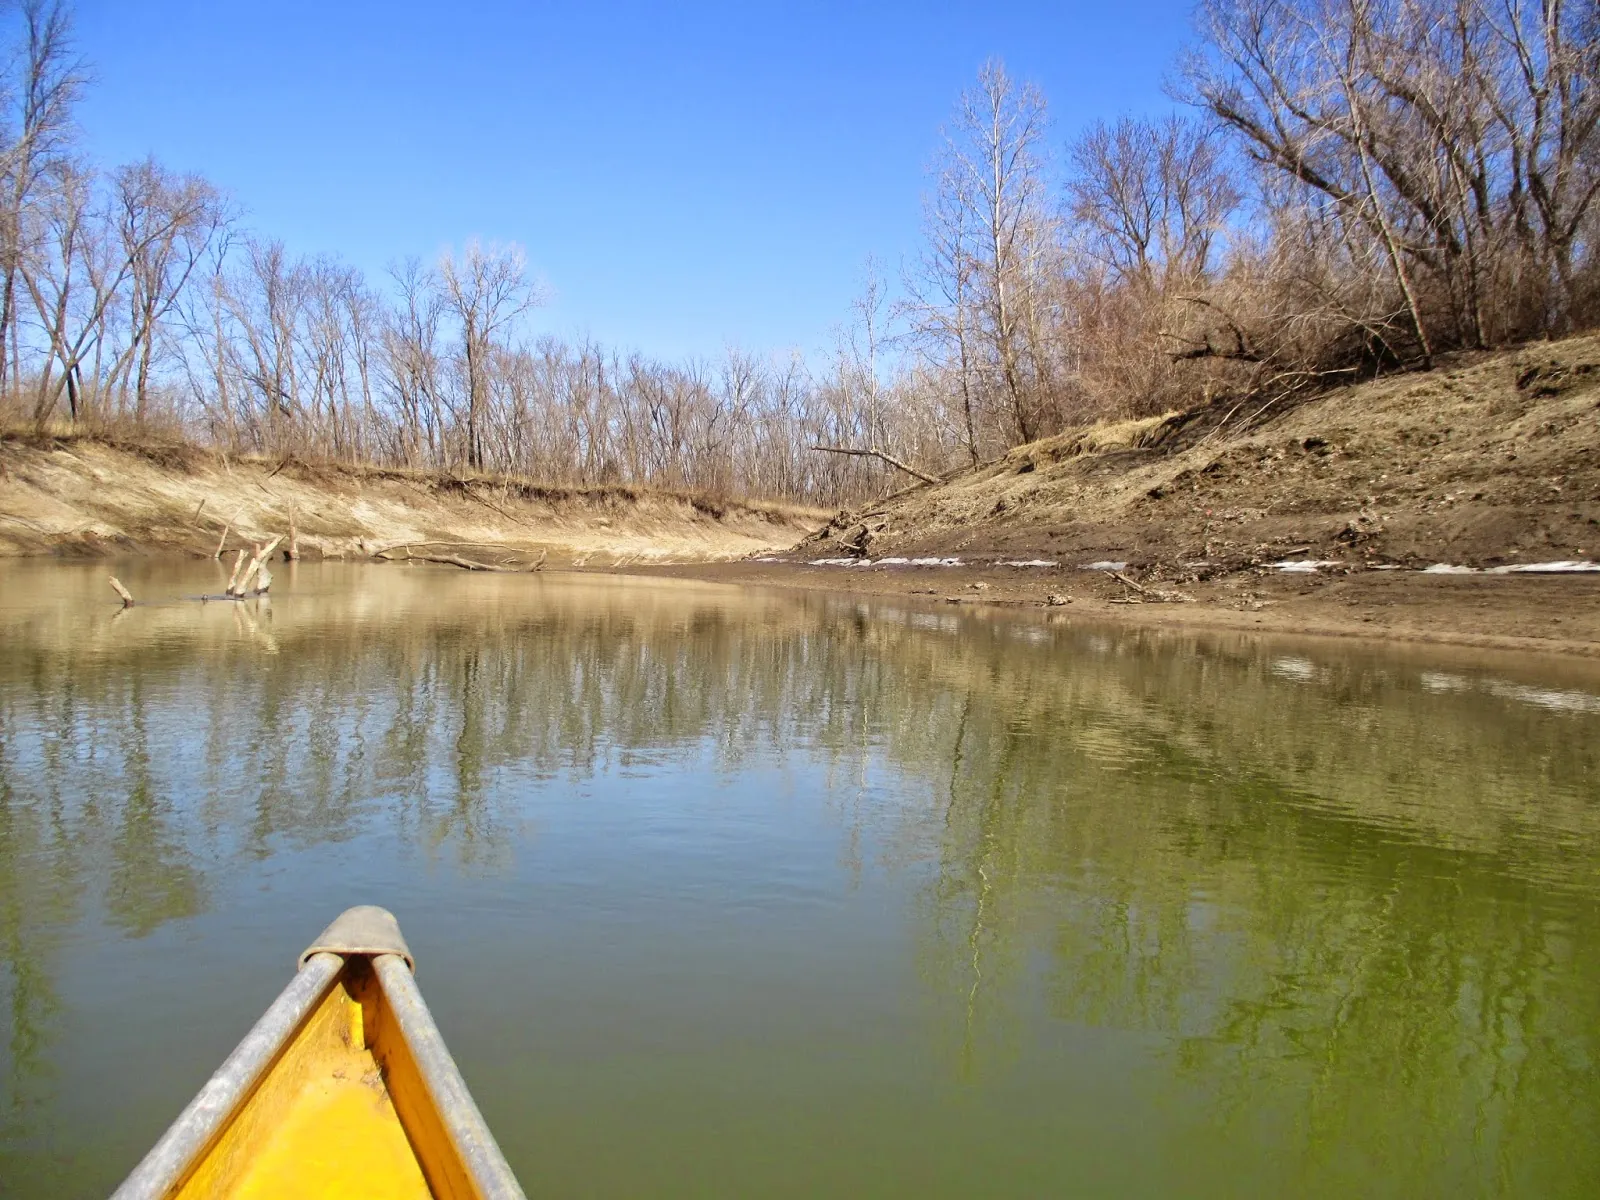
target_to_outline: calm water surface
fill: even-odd
[[[1574,667],[1437,659],[1415,653],[1128,631],[896,603],[579,576],[483,577],[441,570],[302,565],[280,572],[271,605],[197,605],[176,598],[219,588],[213,564],[126,567],[136,594],[173,600],[117,614],[102,566],[0,563],[0,1194],[12,1198],[102,1195],[140,1156],[287,980],[298,951],[345,905],[375,901],[397,912],[419,960],[419,981],[478,1101],[530,1194],[602,1196],[1598,1195],[1600,1186],[1600,681]]]

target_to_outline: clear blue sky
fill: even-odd
[[[413,254],[429,259],[470,237],[522,243],[555,296],[534,326],[672,357],[717,354],[724,345],[816,352],[845,317],[870,252],[892,271],[915,249],[925,169],[957,96],[990,54],[1046,90],[1058,145],[1087,120],[1168,109],[1161,82],[1190,30],[1189,0],[1128,0],[1124,3],[721,4],[525,3],[495,0],[234,3],[229,0],[78,0],[78,39],[98,78],[81,116],[92,155],[109,164],[152,154],[176,168],[203,172],[236,198],[253,229],[283,239],[295,253],[334,253],[376,276],[390,259]]]

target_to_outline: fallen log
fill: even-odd
[[[431,563],[456,566],[463,569],[509,573],[531,573],[541,571],[548,556],[548,549],[542,549],[537,559],[525,565],[506,566],[506,558],[514,556],[520,552],[503,546],[484,543],[419,542],[385,547],[372,552],[370,558],[383,561],[394,561],[398,552],[405,551],[402,561]],[[487,549],[499,551],[502,557],[500,564],[486,563],[457,555],[416,551],[423,549]]]
[[[417,542],[400,543],[375,549],[369,552],[372,558],[386,558],[401,550],[409,552],[421,548],[438,548],[456,550],[482,549],[506,553],[516,553],[515,548],[499,543],[480,543],[456,541],[421,541]]]
[[[409,560],[445,565],[451,565],[467,570],[506,573],[523,573],[523,569],[477,562],[453,555],[410,555]]]

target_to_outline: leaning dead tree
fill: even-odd
[[[942,482],[939,478],[926,473],[883,451],[875,448],[857,448],[814,445],[810,449],[820,452],[860,457],[874,458],[929,484],[937,485]]]

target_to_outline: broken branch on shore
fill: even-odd
[[[1108,575],[1139,595],[1135,596],[1124,595],[1123,599],[1112,599],[1110,603],[1142,603],[1146,602],[1161,603],[1192,602],[1194,597],[1184,592],[1145,587],[1120,572],[1110,571]]]
[[[1146,595],[1150,594],[1149,590],[1120,572],[1114,571],[1109,572],[1111,577],[1134,591],[1142,595]]]
[[[850,456],[875,458],[893,467],[911,475],[930,485],[938,485],[943,481],[926,473],[881,450],[874,448],[856,448],[815,445],[809,448],[814,451],[846,455]]]

